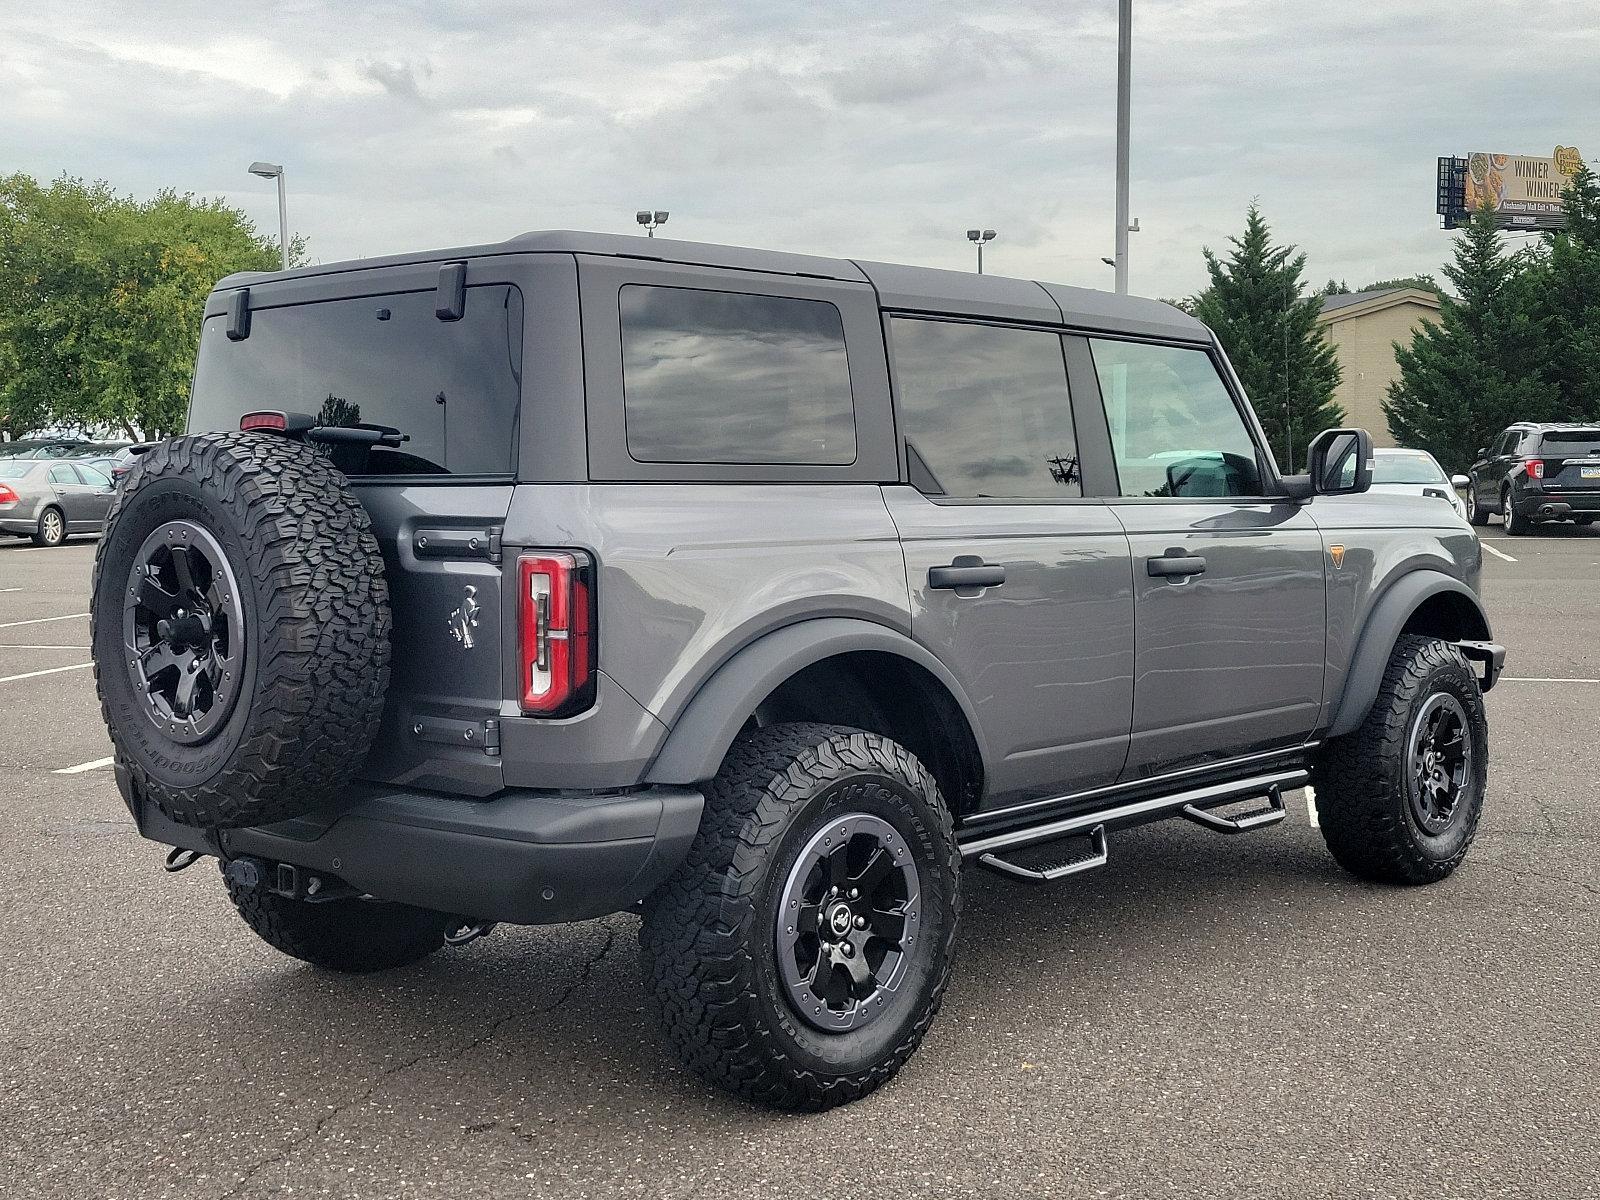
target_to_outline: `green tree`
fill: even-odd
[[[1434,276],[1429,273],[1420,273],[1415,275],[1375,281],[1357,289],[1362,292],[1391,290],[1408,288],[1429,291],[1442,296],[1442,292]]]
[[[1250,205],[1243,236],[1230,239],[1234,249],[1224,261],[1207,248],[1204,252],[1210,279],[1208,287],[1195,298],[1194,313],[1217,333],[1246,389],[1281,466],[1290,472],[1303,463],[1307,444],[1320,431],[1339,425],[1345,415],[1333,396],[1341,375],[1339,365],[1317,322],[1323,297],[1321,293],[1307,295],[1303,275],[1306,256],[1291,245],[1275,246],[1257,204]]]
[[[1532,293],[1544,324],[1549,379],[1556,395],[1551,408],[1551,419],[1590,420],[1600,418],[1600,181],[1586,164],[1571,179],[1566,193],[1567,229],[1547,237],[1543,255],[1531,276]]]
[[[1536,310],[1530,263],[1525,254],[1507,255],[1492,212],[1485,210],[1476,214],[1456,238],[1454,260],[1442,270],[1457,296],[1442,294],[1439,321],[1421,324],[1408,347],[1394,346],[1400,373],[1383,403],[1391,435],[1399,445],[1429,450],[1451,472],[1463,471],[1476,459],[1476,452],[1512,421],[1550,419],[1553,406],[1551,388],[1544,369],[1544,325]]]
[[[244,215],[220,202],[165,190],[144,203],[116,193],[106,184],[63,177],[44,187],[27,175],[0,176],[0,428],[13,437],[45,426],[113,430],[138,440],[168,435],[181,429],[205,296],[218,278],[237,270],[275,270],[279,258],[275,240],[260,236]],[[291,250],[297,257],[304,248],[297,240]]]

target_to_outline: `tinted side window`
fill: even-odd
[[[224,317],[209,318],[203,326],[188,424],[189,431],[237,429],[240,415],[258,409],[281,409],[309,414],[326,425],[377,424],[396,428],[409,439],[397,448],[375,448],[351,469],[355,474],[507,474],[514,470],[518,423],[522,342],[522,299],[516,287],[499,285],[468,288],[464,316],[456,322],[438,320],[433,290],[254,310],[248,338],[234,343],[227,338]]]
[[[69,463],[52,467],[49,472],[49,479],[52,484],[77,486],[80,481]]]
[[[627,446],[635,461],[667,463],[749,463],[847,465],[856,460],[854,413],[841,313],[832,303],[794,298],[629,284],[619,294]]]
[[[1217,497],[1262,495],[1262,488],[1255,444],[1210,356],[1203,350],[1096,339],[1090,341],[1109,425],[1122,496],[1134,497]]]
[[[1049,332],[896,317],[890,322],[895,378],[913,483],[926,492],[966,497],[1059,498],[1083,495],[1060,336]]]

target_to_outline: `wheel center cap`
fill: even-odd
[[[853,923],[853,913],[847,904],[840,902],[830,908],[827,918],[829,926],[836,937],[841,937],[850,931]]]

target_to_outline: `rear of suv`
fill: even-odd
[[[489,246],[222,280],[206,307],[187,433],[138,457],[98,550],[92,639],[119,787],[143,835],[171,847],[169,870],[215,857],[231,899],[254,932],[286,953],[335,971],[389,969],[485,935],[496,922],[555,923],[638,909],[647,985],[670,1040],[696,1072],[743,1095],[783,1107],[819,1109],[867,1094],[899,1070],[933,1021],[951,971],[965,870],[981,866],[1022,883],[1054,882],[1106,864],[1119,830],[1177,816],[1225,836],[1277,825],[1287,792],[1315,781],[1323,836],[1339,862],[1365,878],[1416,885],[1444,878],[1467,854],[1481,811],[1488,756],[1482,696],[1503,662],[1477,595],[1480,546],[1452,510],[1426,497],[1370,497],[1371,439],[1346,429],[1316,439],[1305,476],[1281,476],[1221,347],[1203,324],[1160,303],[1022,280],[669,241],[544,232]]]
[[[1538,523],[1570,520],[1579,525],[1591,525],[1600,514],[1600,425],[1576,423],[1519,423],[1508,427],[1490,447],[1483,448],[1470,470],[1467,500],[1470,521],[1476,526],[1486,525],[1491,514],[1502,515],[1508,534],[1524,535]]]

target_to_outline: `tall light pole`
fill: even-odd
[[[996,231],[992,229],[969,229],[966,233],[967,238],[976,244],[977,252],[977,273],[983,274],[983,249],[985,244],[996,237]]]
[[[1116,294],[1127,294],[1129,261],[1129,188],[1131,65],[1131,34],[1132,0],[1119,0],[1116,161],[1115,290]]]
[[[644,227],[648,237],[653,238],[655,229],[666,223],[669,217],[669,212],[664,210],[640,210],[636,212],[636,222]]]
[[[288,240],[284,170],[282,165],[258,161],[250,164],[249,172],[261,178],[276,178],[280,231],[281,264],[284,271],[290,268],[290,249]]]

